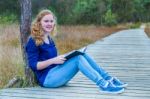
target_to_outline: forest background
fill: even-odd
[[[58,18],[58,24],[75,24],[73,25],[80,24],[87,24],[106,25],[112,25],[120,23],[133,22],[148,22],[150,19],[150,0],[31,0],[32,2],[32,12],[33,18],[39,11],[40,10],[45,8],[50,9],[55,13]],[[20,3],[19,5],[20,0],[1,0],[0,3],[0,23],[8,22],[12,22],[20,21],[17,19],[20,19]]]

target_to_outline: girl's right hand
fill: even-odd
[[[60,55],[54,58],[53,59],[54,64],[63,64],[66,60],[65,56],[64,55]]]

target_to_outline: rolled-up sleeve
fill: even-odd
[[[36,45],[33,39],[31,38],[30,38],[27,43],[26,46],[26,54],[27,52],[28,63],[32,70],[37,70],[37,66],[39,55],[38,47]]]

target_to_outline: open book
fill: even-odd
[[[74,50],[70,52],[65,54],[65,57],[67,60],[75,56],[79,55],[83,55],[85,52],[87,48],[88,47],[84,47],[84,48],[78,50]]]

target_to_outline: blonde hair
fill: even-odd
[[[56,24],[57,22],[56,23],[57,20],[54,14],[49,10],[42,10],[36,17],[34,21],[32,22],[31,31],[31,35],[35,41],[35,42],[37,46],[43,44],[43,42],[44,42],[42,37],[44,36],[44,33],[41,26],[41,22],[40,24],[42,18],[46,15],[51,14],[53,15],[55,21],[55,25],[51,33],[52,36],[56,36],[57,32]]]

